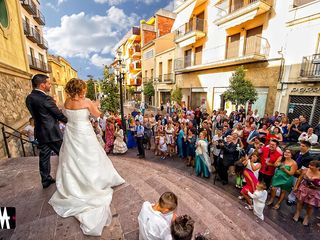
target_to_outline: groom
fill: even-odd
[[[39,165],[42,184],[43,188],[47,188],[53,183],[56,181],[50,176],[50,161],[51,151],[54,151],[58,156],[62,142],[62,134],[59,128],[59,121],[66,123],[67,119],[63,114],[58,108],[55,103],[52,97],[46,94],[49,93],[51,86],[50,80],[48,76],[42,74],[38,74],[32,77],[32,85],[33,89],[31,93],[27,96],[26,100],[26,104],[28,109],[32,116],[35,122],[35,138],[39,143],[38,147],[40,150],[39,161]]]

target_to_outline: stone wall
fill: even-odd
[[[26,97],[31,91],[30,74],[14,68],[0,64],[0,121],[14,128],[19,130],[29,121],[30,115],[26,107],[25,102]],[[12,149],[13,156],[18,156],[21,150],[21,146],[11,139],[9,142],[9,148]],[[2,133],[0,135],[0,159],[5,157],[6,155],[4,148],[4,143]]]

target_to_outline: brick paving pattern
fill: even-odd
[[[260,239],[315,239],[319,234],[319,228],[315,227],[307,229],[300,224],[289,223],[287,218],[285,223],[289,228],[282,227],[278,222],[277,218],[268,217],[265,222],[257,223],[253,214],[244,208],[244,204],[235,197],[231,190],[227,192],[221,189],[218,182],[214,187],[211,179],[205,180],[194,176],[191,168],[186,168],[180,159],[169,159],[162,161],[155,157],[149,152],[150,156],[149,160],[136,159],[136,151],[130,151],[124,156],[110,156],[116,168],[127,182],[115,189],[112,204],[113,220],[111,226],[105,227],[101,237],[92,237],[84,236],[80,230],[78,221],[74,218],[59,218],[47,202],[55,190],[55,184],[44,190],[39,183],[38,159],[34,157],[4,160],[0,164],[0,206],[14,206],[17,210],[17,229],[0,231],[0,240],[15,239],[38,239],[63,239],[67,240],[90,239],[123,239],[134,240],[138,239],[138,224],[137,219],[142,203],[146,200],[155,202],[163,192],[169,190],[175,192],[178,197],[178,214],[189,214],[196,220],[195,232],[207,232],[210,239]],[[58,161],[57,157],[52,157],[52,174],[56,171]]]

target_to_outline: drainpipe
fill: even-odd
[[[277,109],[280,113],[280,107],[282,100],[282,95],[284,82],[282,80],[284,72],[285,62],[285,58],[283,57],[283,53],[281,49],[279,52],[278,50],[278,54],[282,55],[281,56],[281,62],[279,72],[278,81],[280,84],[281,85],[280,90],[279,102],[278,105]]]

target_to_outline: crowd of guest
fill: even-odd
[[[276,210],[280,208],[283,200],[287,198],[287,205],[297,204],[297,212],[293,219],[298,220],[303,205],[307,205],[307,213],[303,220],[303,225],[308,225],[313,209],[320,207],[320,168],[319,155],[315,156],[310,153],[310,147],[319,144],[320,125],[312,128],[303,114],[290,122],[287,116],[276,112],[271,116],[265,115],[260,117],[257,110],[246,112],[243,107],[228,114],[225,110],[214,111],[210,114],[204,109],[198,108],[190,110],[178,106],[174,108],[169,108],[158,111],[155,115],[146,113],[143,115],[139,110],[135,110],[126,117],[127,125],[127,148],[133,148],[137,146],[139,158],[145,158],[145,151],[151,151],[162,160],[166,158],[172,159],[179,158],[183,160],[187,166],[193,167],[196,175],[208,179],[213,173],[213,177],[224,185],[233,180],[236,187],[241,188],[239,199],[244,199],[247,204],[246,208],[254,210],[255,215],[263,220],[263,212],[264,204],[269,205]],[[291,151],[290,144],[295,144],[299,149],[298,153]],[[267,190],[270,194],[269,199]]]

